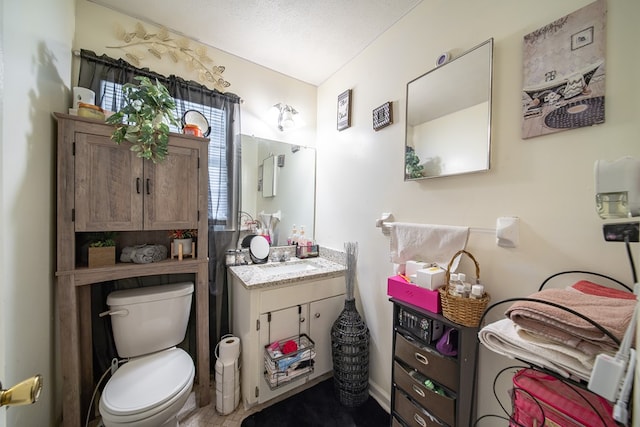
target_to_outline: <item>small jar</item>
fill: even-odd
[[[228,266],[232,266],[236,265],[236,251],[234,250],[227,250],[225,256],[225,264]]]
[[[183,127],[183,134],[194,135],[192,136],[202,137],[202,132],[198,126],[194,124],[185,124]]]
[[[484,286],[480,284],[476,284],[471,287],[471,290],[470,297],[475,299],[479,299],[483,298],[484,294]]]

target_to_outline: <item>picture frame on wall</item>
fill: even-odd
[[[598,0],[524,36],[523,43],[522,133],[522,138],[526,139],[568,130],[602,124],[605,122],[606,33],[606,0]]]
[[[373,110],[373,130],[377,131],[393,123],[392,104],[391,102],[387,102],[379,107],[378,107]]]
[[[351,126],[351,88],[342,93],[338,96],[337,109],[337,130],[341,131]]]

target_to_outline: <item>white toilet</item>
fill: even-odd
[[[119,357],[128,359],[112,376],[105,386],[99,404],[99,409],[104,426],[169,427],[178,425],[177,415],[187,400],[192,388],[195,372],[193,360],[188,353],[176,347],[184,338],[189,318],[194,284],[190,283],[173,284],[116,291],[109,294],[107,300],[110,310],[104,314],[110,314],[116,347]]]

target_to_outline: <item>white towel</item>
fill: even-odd
[[[507,318],[488,324],[479,331],[478,336],[481,343],[489,349],[499,354],[512,358],[516,358],[553,371],[565,377],[574,377],[588,381],[595,361],[595,356],[587,354],[576,349],[529,334]]]
[[[465,249],[469,233],[469,227],[403,223],[395,222],[391,224],[390,240],[391,250],[391,262],[399,264],[403,264],[410,260],[429,262],[434,262],[442,268],[446,269],[453,256],[460,250]],[[452,265],[452,271],[456,270],[460,257],[458,257]]]

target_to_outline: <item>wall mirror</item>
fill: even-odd
[[[306,237],[310,238],[314,237],[315,216],[316,152],[314,148],[265,139],[243,134],[241,138],[242,156],[241,215],[241,229],[244,228],[243,223],[248,216],[261,222],[261,214],[271,215],[279,212],[279,219],[271,221],[276,224],[272,238],[272,245],[286,245],[288,236],[294,224],[299,229],[304,225]],[[271,198],[262,196],[266,186],[265,178],[268,174],[268,167],[272,167],[276,190]]]
[[[493,39],[489,39],[450,61],[425,73],[407,84],[406,111],[405,180],[413,180],[448,176],[490,170],[492,67]]]
[[[276,156],[271,155],[262,161],[262,168],[258,169],[262,171],[262,177],[258,178],[262,183],[262,197],[275,197],[277,192],[277,176],[276,172],[277,168],[276,161]]]

